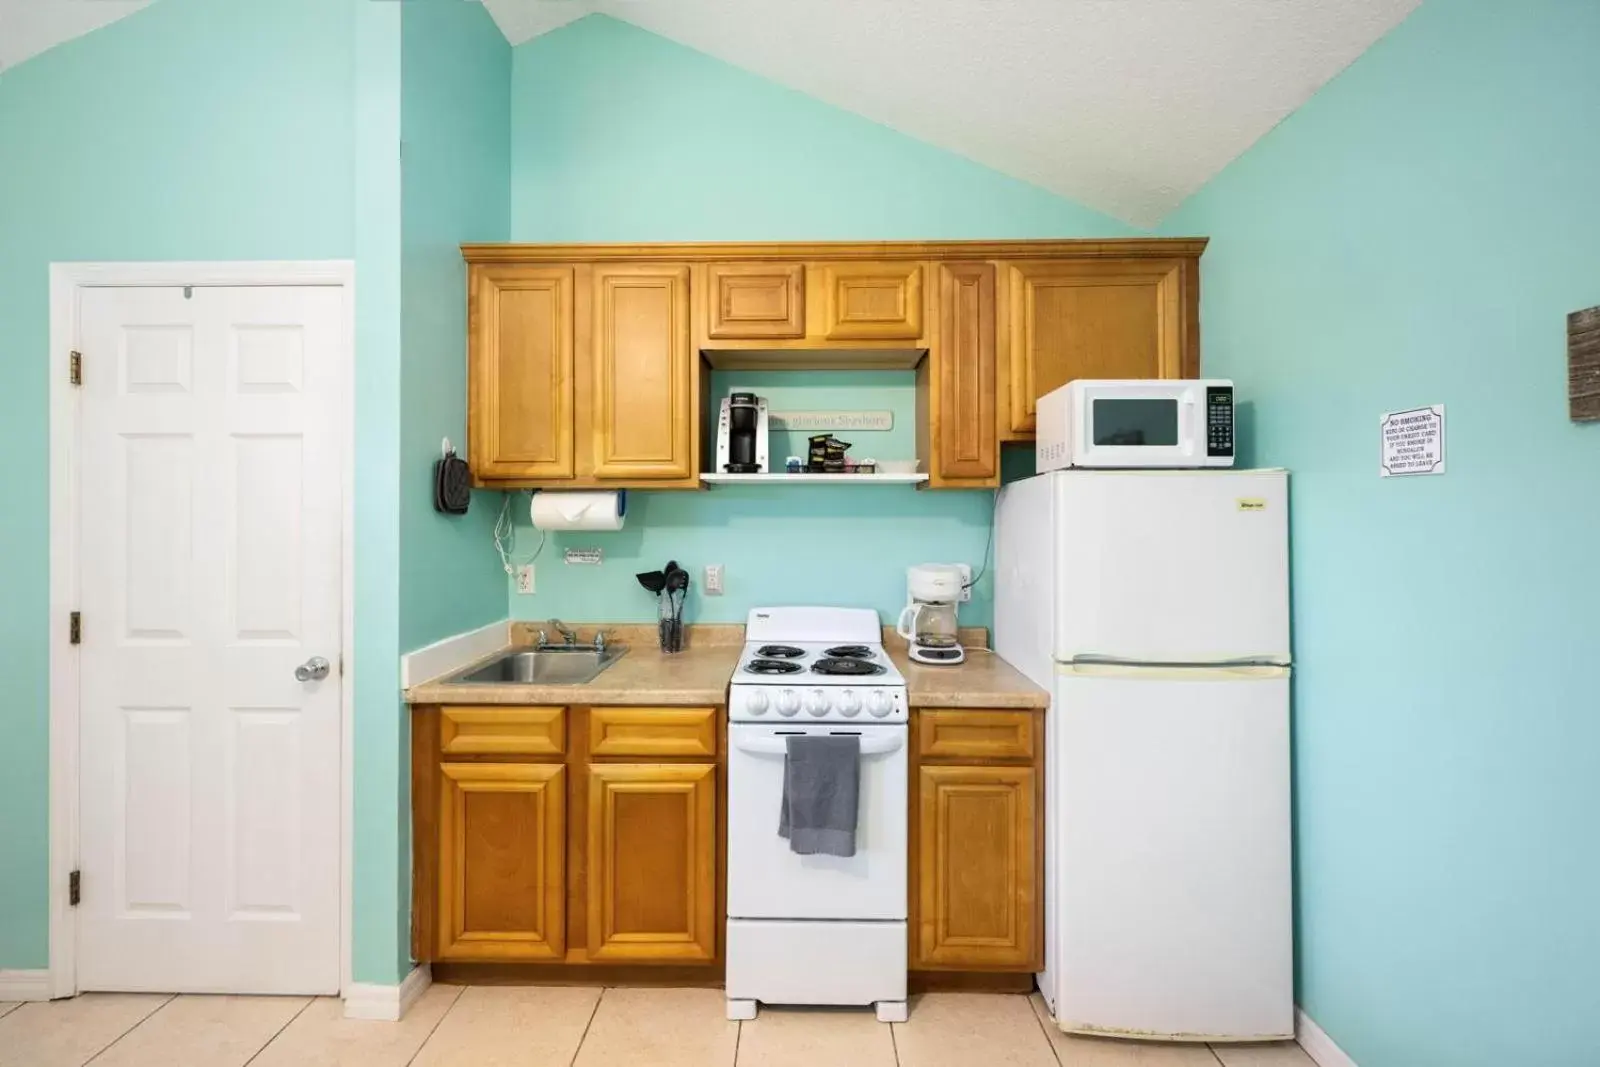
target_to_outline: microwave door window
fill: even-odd
[[[1178,404],[1170,398],[1107,398],[1093,400],[1092,432],[1094,446],[1176,446],[1178,442]]]

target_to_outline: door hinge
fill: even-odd
[[[71,385],[82,385],[82,353],[75,350],[70,353],[69,364],[69,377]]]
[[[82,636],[81,617],[81,613],[77,611],[70,612],[69,623],[69,636],[70,644],[75,645],[81,644]]]
[[[81,900],[81,871],[75,870],[69,874],[69,905],[74,906],[79,905]]]

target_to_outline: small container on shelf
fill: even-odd
[[[786,470],[788,474],[797,474],[802,473],[805,469],[805,463],[799,456],[788,456],[786,462]]]

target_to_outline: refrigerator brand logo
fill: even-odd
[[[1238,511],[1262,511],[1266,510],[1266,500],[1258,498],[1240,498],[1237,502]]]

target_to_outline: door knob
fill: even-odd
[[[330,664],[328,660],[319,656],[314,656],[295,669],[295,677],[297,681],[304,682],[312,680],[319,680],[327,677],[330,671]]]

